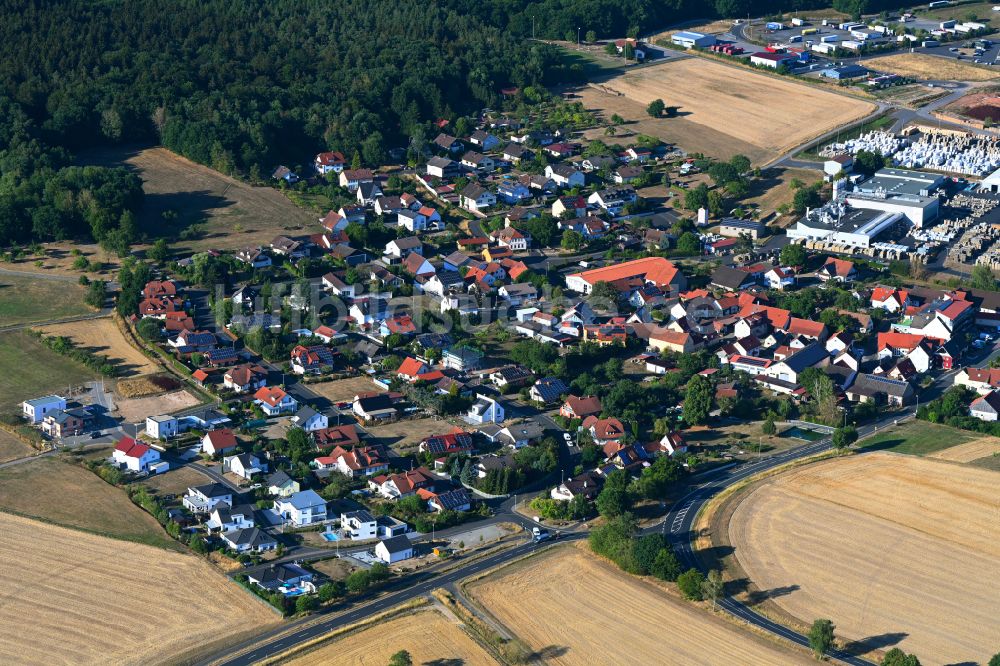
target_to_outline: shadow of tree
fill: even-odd
[[[462,666],[466,663],[464,659],[458,658],[441,658],[423,662],[423,666]]]
[[[568,653],[569,648],[565,646],[558,646],[550,645],[528,654],[525,659],[525,662],[532,662],[538,660],[554,659],[563,656]]]
[[[882,649],[894,646],[909,636],[907,632],[889,632],[883,634],[872,636],[862,639],[850,642],[844,646],[843,651],[853,655],[861,655],[873,650]]]

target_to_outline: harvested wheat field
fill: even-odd
[[[929,458],[965,463],[973,461],[1000,453],[1000,438],[986,436],[966,443],[957,445],[929,455]]]
[[[0,623],[5,629],[0,636],[0,663],[35,664],[140,664],[163,663],[194,646],[203,645],[278,622],[275,614],[194,556],[169,552],[148,546],[113,540],[7,514],[0,514]]]
[[[807,664],[807,658],[740,629],[687,602],[675,599],[658,590],[650,583],[620,572],[581,547],[560,547],[494,574],[471,586],[471,592],[490,612],[532,649],[547,653],[546,663],[571,665],[584,664]],[[609,618],[640,618],[638,622],[613,622],[613,639],[609,639]]]
[[[157,371],[157,367],[151,360],[128,342],[112,318],[106,317],[85,321],[51,325],[38,328],[45,336],[64,336],[69,338],[78,346],[94,353],[105,355],[119,369],[121,376],[125,377]]]
[[[0,430],[0,463],[19,458],[36,455],[39,451],[12,434],[4,430]]]
[[[996,538],[1000,501],[994,472],[917,457],[884,453],[871,453],[817,463],[764,481],[743,498],[730,521],[730,537],[739,564],[760,590],[786,589],[772,601],[805,624],[820,616],[834,620],[839,637],[882,648],[897,644],[926,663],[985,662],[1000,644],[1000,580],[989,572],[1000,571],[1000,542]]]
[[[358,376],[349,378],[309,384],[309,389],[334,403],[352,401],[355,396],[363,393],[382,392],[383,388],[375,384],[369,376]]]
[[[406,614],[374,625],[323,645],[316,649],[282,662],[291,666],[324,666],[328,664],[350,664],[360,666],[384,666],[393,654],[404,649],[409,652],[414,664],[463,664],[467,666],[486,666],[498,663],[454,622],[435,610],[423,610]]]
[[[865,116],[876,108],[873,104],[827,91],[700,58],[694,57],[675,60],[661,65],[629,72],[604,83],[605,87],[620,92],[643,107],[659,97],[669,106],[677,106],[683,119],[730,136],[732,140],[749,143],[765,156],[763,160],[758,154],[756,161],[765,161],[800,145],[830,130]],[[663,119],[656,122],[668,125],[675,119]]]
[[[990,69],[954,59],[938,57],[925,54],[897,54],[872,59],[865,62],[866,67],[880,71],[884,71],[916,79],[931,80],[979,81],[986,81],[998,78]]]

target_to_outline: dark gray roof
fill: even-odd
[[[824,359],[830,357],[824,346],[814,342],[804,347],[794,354],[784,360],[784,363],[795,372],[799,373],[806,369],[815,365]]]
[[[399,553],[413,548],[412,543],[408,537],[402,535],[382,540],[380,543],[384,546],[389,553]]]
[[[712,284],[723,288],[735,290],[753,282],[751,275],[746,272],[739,269],[728,266],[720,266],[712,272],[711,281]]]

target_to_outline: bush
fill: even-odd
[[[697,601],[702,599],[702,588],[704,581],[703,575],[697,570],[693,568],[677,576],[678,588],[687,599]]]

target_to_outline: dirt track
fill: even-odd
[[[841,637],[884,649],[897,645],[928,663],[985,662],[1000,643],[1000,618],[997,614],[1000,584],[994,573],[1000,569],[1000,545],[995,536],[1000,503],[996,493],[997,473],[910,456],[877,453],[821,462],[766,480],[746,495],[733,514],[729,532],[739,564],[762,591],[780,591],[771,601],[806,624],[819,616],[832,618]]]

